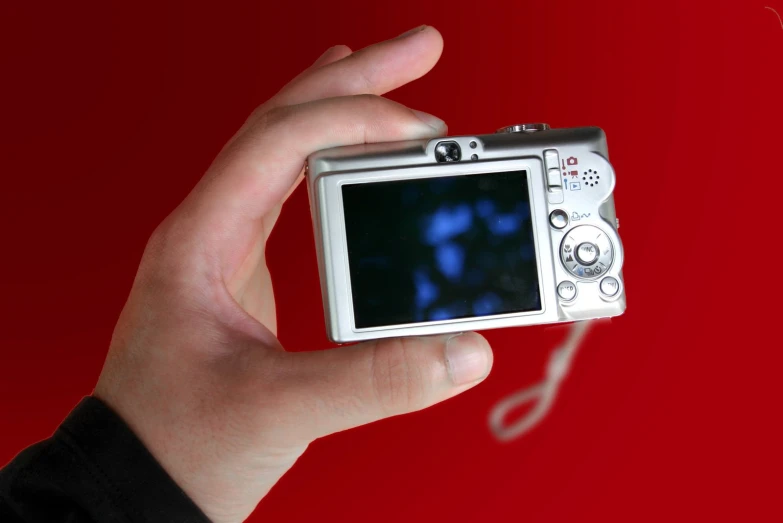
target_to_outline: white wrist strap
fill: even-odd
[[[554,403],[562,381],[570,369],[573,358],[580,346],[583,339],[594,322],[588,321],[572,323],[569,327],[569,332],[563,344],[552,351],[547,367],[546,377],[541,382],[512,394],[500,400],[490,411],[488,420],[490,429],[495,437],[501,441],[508,441],[518,437],[529,431],[543,419]],[[538,401],[526,415],[513,424],[505,425],[504,420],[510,411],[534,400]]]

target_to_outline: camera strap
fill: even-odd
[[[513,393],[497,402],[490,411],[488,420],[490,430],[497,439],[505,442],[519,437],[528,432],[533,428],[544,418],[551,408],[556,398],[563,380],[569,371],[574,357],[587,333],[592,326],[592,321],[573,322],[569,328],[569,332],[561,345],[552,351],[547,365],[545,378],[541,382]],[[512,424],[505,424],[505,419],[511,411],[533,401],[537,401],[527,414]]]

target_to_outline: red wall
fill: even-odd
[[[487,332],[496,354],[493,374],[483,385],[443,405],[318,441],[261,504],[253,521],[602,521],[780,521],[781,420],[780,266],[781,218],[780,74],[783,26],[766,4],[783,13],[781,0],[623,2],[566,0],[365,2],[332,2],[176,2],[2,2],[0,16],[0,464],[24,447],[48,435],[82,396],[91,392],[146,239],[154,227],[185,195],[248,112],[331,45],[343,43],[355,49],[425,22],[442,30],[446,44],[442,60],[429,76],[391,94],[392,98],[445,118],[452,133],[483,133],[513,122],[545,121],[555,126],[599,125],[605,129],[618,179],[616,201],[627,258],[625,270],[629,307],[625,316],[591,331],[552,415],[531,435],[502,445],[494,440],[486,425],[488,410],[499,398],[540,377],[546,357],[563,332],[531,328]],[[268,251],[277,289],[281,339],[292,351],[326,346],[305,187],[301,186],[285,209]]]

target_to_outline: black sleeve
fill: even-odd
[[[137,522],[152,523],[209,523],[208,519],[167,474],[123,421],[97,398],[87,397],[80,402],[51,438],[30,447],[22,452],[0,472],[0,523],[38,522],[57,523]]]

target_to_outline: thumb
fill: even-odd
[[[306,415],[301,416],[303,422],[298,424],[296,437],[309,440],[393,416],[420,410],[464,392],[484,380],[490,372],[493,361],[493,353],[487,341],[475,332],[431,337],[414,337],[382,340],[323,351],[287,354],[289,368],[285,382],[287,405],[306,409]]]

